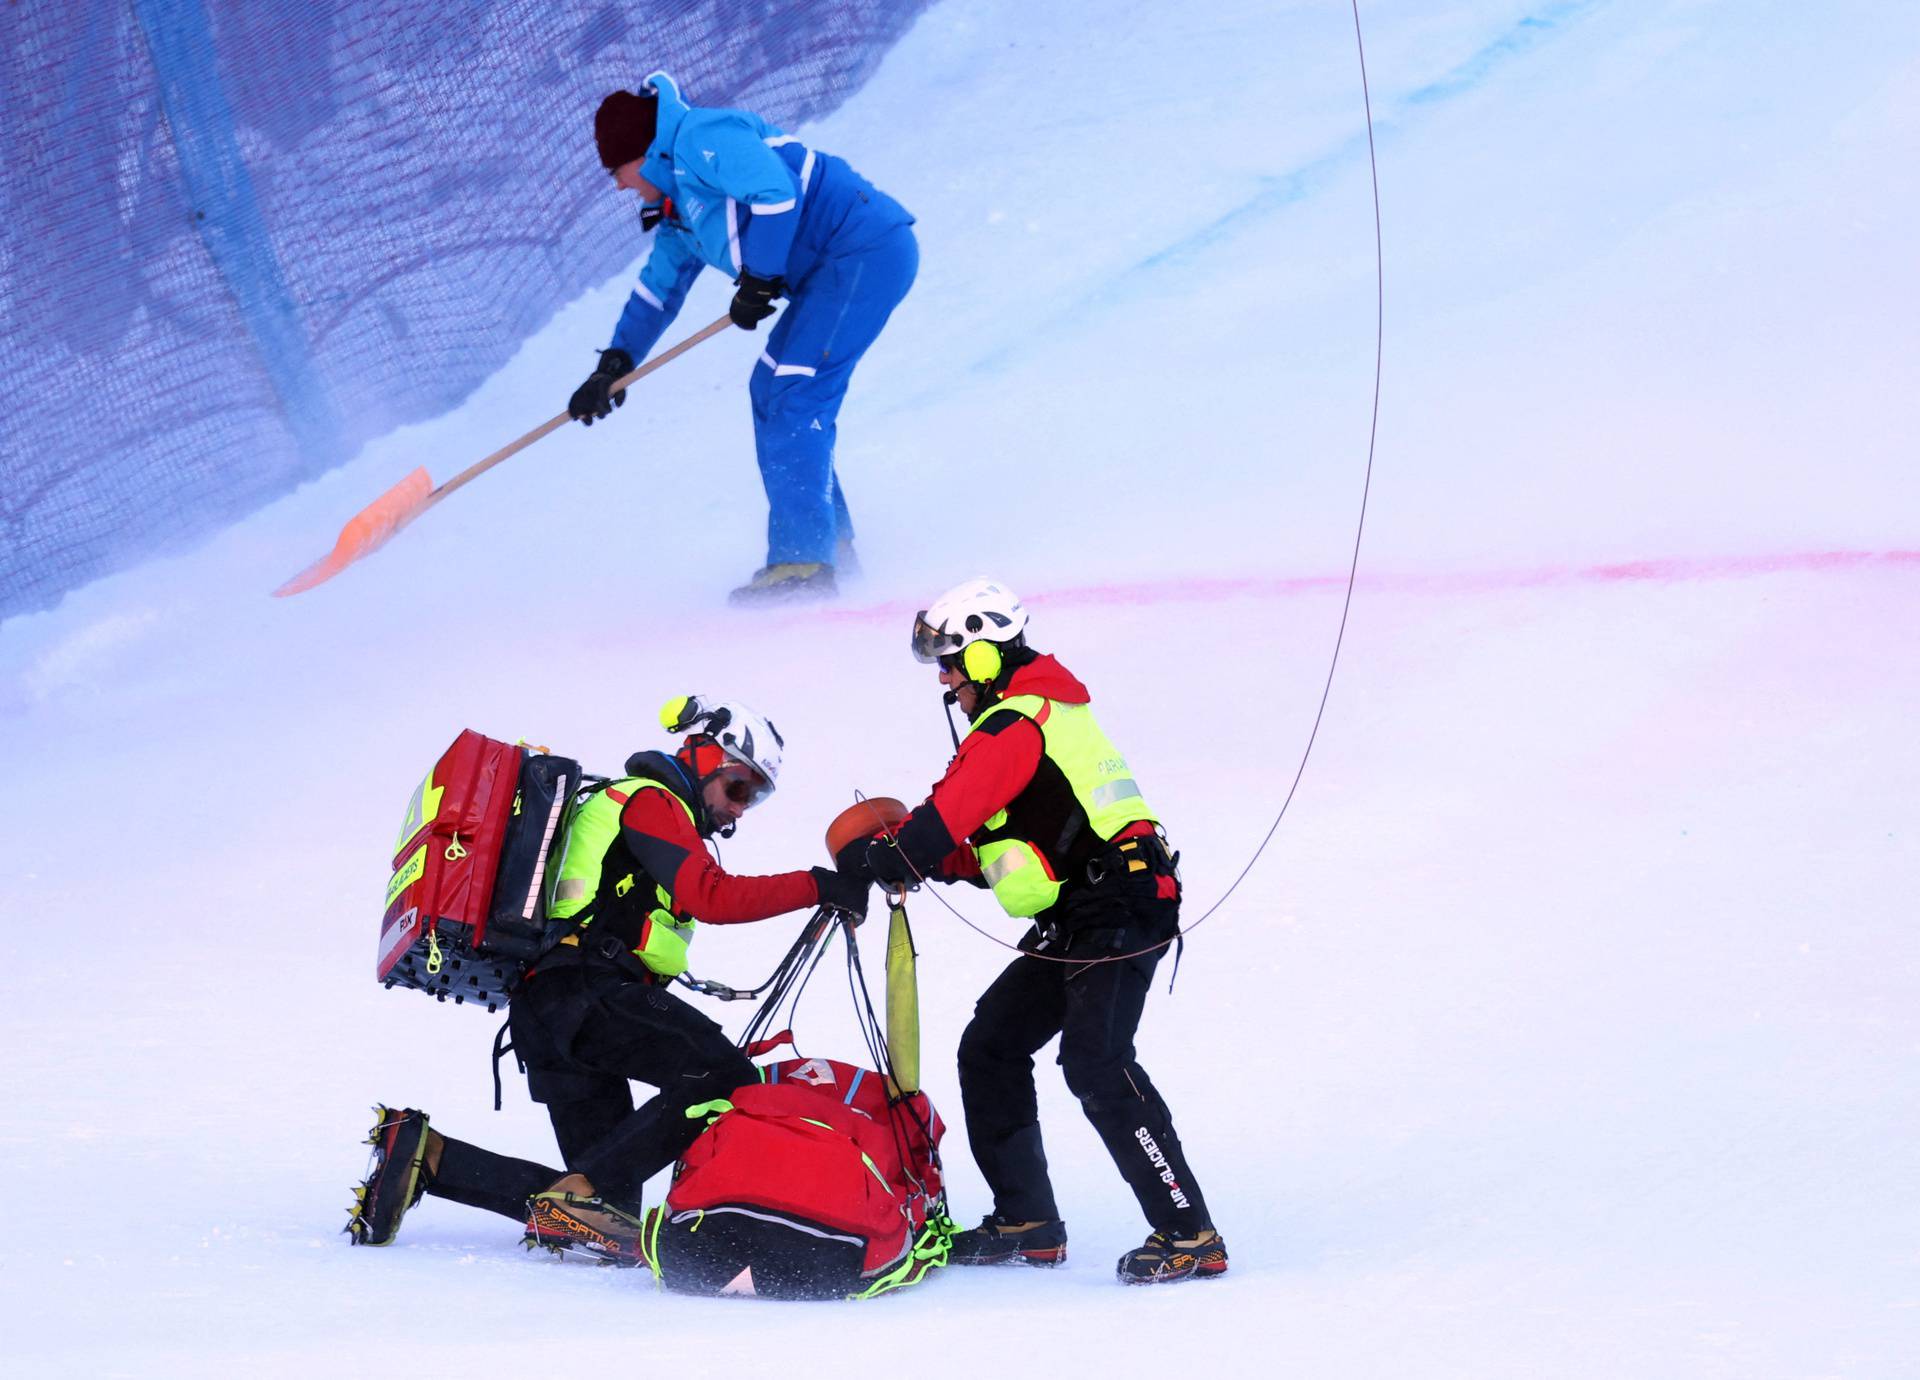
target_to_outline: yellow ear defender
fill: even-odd
[[[700,706],[696,696],[677,696],[664,703],[659,714],[661,726],[671,733],[678,733],[691,726],[692,721],[698,716]]]
[[[961,659],[962,668],[971,681],[990,685],[1003,669],[1003,655],[999,646],[991,641],[979,640],[969,644],[962,650]]]

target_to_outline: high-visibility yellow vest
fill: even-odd
[[[569,812],[558,862],[550,874],[546,913],[550,920],[571,920],[584,930],[598,921],[613,928],[647,969],[666,978],[676,976],[687,968],[687,951],[698,921],[680,911],[666,885],[630,866],[617,878],[607,864],[620,837],[621,815],[627,802],[639,790],[659,790],[693,820],[692,810],[669,787],[647,778],[629,777],[608,783],[576,803]],[[654,906],[647,907],[644,898],[628,899],[637,887],[652,884]]]
[[[973,721],[970,733],[995,712],[1009,709],[1030,719],[1042,732],[1045,756],[1063,775],[1087,826],[1102,844],[1132,823],[1159,821],[1148,808],[1124,758],[1094,719],[1089,704],[1055,701],[1031,694],[1003,699]],[[988,819],[972,839],[985,878],[1008,915],[1031,918],[1057,902],[1064,879],[1055,872],[1065,860],[1047,855],[1041,844],[1008,832],[1009,810],[1003,809]]]

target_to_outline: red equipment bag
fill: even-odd
[[[543,949],[546,925],[542,892],[546,861],[566,809],[583,776],[577,761],[533,752],[465,730],[441,757],[412,796],[394,855],[377,951],[376,976],[384,985],[415,988],[458,1003],[472,1001],[492,1011],[505,1003],[526,966]]]
[[[945,1211],[937,1148],[945,1128],[923,1092],[890,1100],[884,1075],[836,1061],[795,1059],[765,1068],[763,1083],[738,1089],[683,1158],[665,1203],[646,1216],[646,1255],[657,1277],[671,1289],[703,1295],[746,1294],[789,1299],[868,1297],[913,1283],[946,1262],[953,1226]]]

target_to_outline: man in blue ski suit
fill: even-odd
[[[788,302],[754,368],[750,387],[758,462],[769,503],[767,562],[731,599],[749,604],[831,596],[851,553],[852,523],[833,461],[837,417],[852,371],[913,283],[919,260],[912,215],[841,160],[806,146],[748,111],[690,107],[666,73],[654,72],[638,94],[622,90],[607,96],[595,115],[599,156],[620,187],[640,194],[642,225],[656,231],[651,251],[598,368],[570,398],[569,415],[589,425],[624,400],[611,386],[651,350],[677,314],[702,267],[714,266],[738,284],[729,312],[736,326],[753,331],[783,296]]]

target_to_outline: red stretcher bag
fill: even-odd
[[[923,1092],[889,1100],[884,1076],[837,1061],[795,1059],[765,1069],[765,1082],[739,1089],[682,1159],[666,1202],[646,1218],[646,1255],[664,1284],[681,1292],[813,1299],[871,1296],[918,1281],[946,1259],[953,1226],[945,1212],[937,1148],[945,1128]]]

